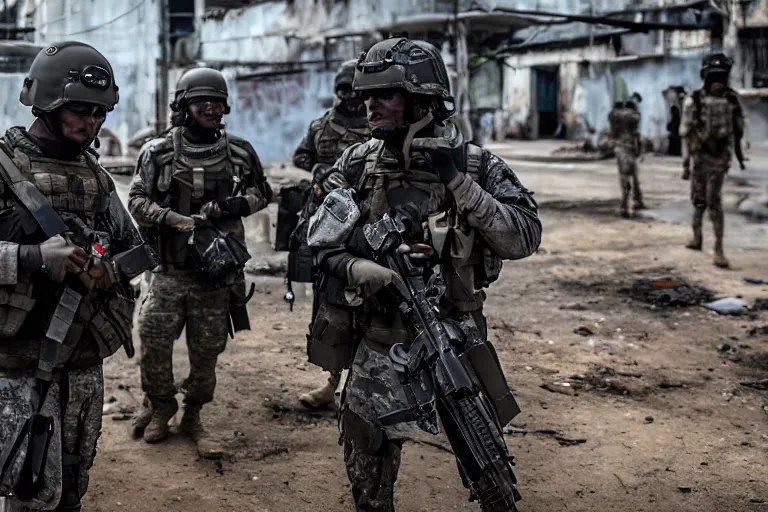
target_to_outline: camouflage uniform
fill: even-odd
[[[106,288],[88,288],[70,274],[62,284],[55,282],[44,265],[30,269],[21,249],[46,239],[42,231],[26,232],[17,198],[4,180],[0,180],[0,320],[0,447],[0,468],[7,463],[9,469],[0,482],[0,496],[16,495],[6,499],[6,510],[27,512],[36,510],[79,511],[81,499],[87,489],[102,423],[103,387],[102,361],[123,346],[132,352],[131,327],[134,305],[132,291],[124,275],[118,274],[118,280]],[[103,233],[105,247],[113,257],[136,246],[141,240],[118,196],[112,181],[91,150],[85,150],[91,141],[77,148],[64,140],[43,142],[22,128],[11,128],[0,141],[0,149],[10,157],[23,178],[34,185],[59,216]],[[59,107],[40,99],[47,89],[61,95],[61,85],[45,83],[57,75],[55,68],[58,63],[71,77],[71,69],[87,69],[87,65],[99,65],[108,75],[107,91],[91,88],[81,91],[79,100],[71,89],[66,92],[70,100],[92,103],[111,111],[117,99],[109,63],[89,45],[66,42],[40,53],[33,64],[21,100],[37,107],[40,123],[51,123],[48,113]],[[49,418],[54,422],[42,476],[44,484],[29,500],[18,500],[18,488],[28,448],[27,442],[20,442],[24,425],[34,414]],[[53,342],[49,339],[49,327],[57,321],[61,296],[70,292],[82,296],[71,321],[65,321],[64,340],[53,363],[52,379],[46,384],[45,355]],[[61,153],[64,148],[72,152],[65,158]],[[58,104],[67,102],[57,95]],[[47,66],[41,74],[38,65]],[[12,450],[18,439],[18,451]],[[39,81],[35,90],[29,88]]]
[[[328,189],[334,185],[325,179],[330,169],[346,148],[353,144],[367,141],[370,137],[370,131],[364,109],[359,117],[347,117],[335,106],[320,118],[312,121],[307,133],[296,150],[293,159],[293,165],[313,173],[313,183],[321,184]],[[291,254],[295,261],[302,262],[301,256],[306,255],[303,261],[309,262],[311,257],[306,242],[306,233],[308,220],[315,213],[320,201],[311,192],[301,213],[299,223],[294,235],[299,241],[298,256]],[[333,393],[339,384],[341,373],[332,372],[325,386],[302,395],[299,399],[305,406],[314,408],[326,405],[332,399]],[[336,79],[336,87],[347,83],[351,87],[354,68],[345,62]],[[299,280],[292,277],[293,282]],[[312,319],[316,315],[313,310]]]
[[[629,200],[631,192],[633,200],[633,209],[635,210],[643,207],[643,199],[638,177],[637,159],[640,154],[640,138],[639,134],[640,114],[633,108],[623,105],[614,108],[609,115],[609,121],[611,128],[611,133],[614,140],[614,148],[618,165],[622,198],[620,208],[621,214],[625,216],[629,215]]]
[[[464,144],[456,126],[447,118],[451,114],[440,110],[442,97],[427,117],[412,124],[410,130],[429,140],[442,140],[465,155],[451,189],[441,181],[432,160],[414,146],[398,148],[403,139],[378,138],[348,147],[329,174],[355,189],[363,224],[374,222],[402,205],[420,205],[422,218],[413,220],[413,225],[429,225],[426,242],[434,248],[446,287],[440,310],[442,316],[456,320],[469,338],[486,345],[496,359],[495,352],[488,342],[482,311],[486,287],[498,277],[502,260],[523,258],[535,252],[541,240],[541,227],[532,193],[521,184],[513,172],[500,158],[477,146]],[[397,383],[388,351],[393,344],[410,342],[411,335],[397,307],[398,301],[383,291],[363,300],[355,314],[356,336],[350,337],[351,359],[340,412],[341,435],[345,461],[357,511],[394,511],[394,486],[399,468],[402,442],[413,434],[413,424],[382,425],[378,418],[406,406],[403,389]],[[361,61],[391,54],[393,45],[402,49],[394,62],[409,62],[407,55],[418,56],[420,81],[391,83],[398,68],[391,67],[382,73],[388,81],[379,84],[375,73],[367,80],[371,88],[427,86],[433,95],[449,97],[444,66],[437,50],[427,43],[393,39],[376,44]],[[349,286],[349,268],[360,258],[370,258],[364,242],[358,242],[362,227],[358,227],[343,250],[332,250],[318,254],[321,272],[342,283],[341,290]],[[493,397],[501,425],[506,424],[519,410],[505,405],[514,402],[505,381],[503,387]],[[341,297],[328,294],[325,302],[341,304],[346,300],[351,305],[348,288]],[[495,368],[484,368],[478,373],[504,376],[497,363]],[[328,321],[320,311],[315,322],[320,325]],[[311,343],[326,343],[322,331]],[[355,88],[363,87],[355,74]],[[370,67],[380,69],[379,63],[373,62]],[[431,123],[433,116],[443,117]]]
[[[691,198],[694,208],[692,224],[693,237],[686,247],[700,251],[702,244],[702,226],[704,213],[708,208],[715,235],[714,261],[717,266],[725,267],[729,265],[723,251],[724,217],[721,200],[723,183],[731,165],[735,140],[740,140],[744,131],[744,119],[737,95],[732,89],[726,88],[723,96],[715,96],[708,93],[706,87],[695,91],[684,100],[680,133],[685,138],[687,155],[690,161],[684,172],[683,179],[691,179]]]
[[[162,265],[155,271],[139,314],[139,333],[142,343],[142,386],[154,410],[162,407],[175,411],[176,405],[172,366],[173,344],[185,326],[190,359],[190,372],[183,385],[186,392],[186,403],[200,406],[212,400],[216,381],[215,368],[218,355],[225,349],[228,326],[228,314],[231,289],[206,282],[192,258],[186,242],[191,235],[163,226],[169,209],[186,216],[196,213],[207,203],[232,196],[236,179],[240,181],[251,215],[267,206],[270,195],[258,157],[248,141],[224,134],[212,145],[193,144],[186,139],[184,128],[176,127],[167,136],[150,142],[142,149],[137,170],[130,188],[129,207],[139,224],[156,229]],[[244,242],[244,227],[240,217],[223,217],[215,222],[221,230]],[[198,192],[185,190],[198,179],[202,180]],[[197,178],[198,168],[203,176]]]

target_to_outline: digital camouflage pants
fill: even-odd
[[[172,356],[174,343],[186,325],[186,336],[189,355],[190,371],[182,386],[186,390],[186,398],[202,404],[212,401],[216,384],[215,370],[218,356],[225,350],[228,332],[228,312],[229,288],[213,288],[202,280],[195,271],[169,271],[154,274],[139,314],[139,334],[141,341],[141,373],[142,387],[153,406],[174,400],[177,389],[174,382]]]
[[[89,471],[93,464],[98,440],[101,431],[104,391],[102,367],[100,365],[82,370],[73,370],[58,375],[67,377],[67,386],[60,386],[59,382],[52,382],[40,413],[54,418],[54,429],[47,457],[44,475],[44,486],[32,501],[23,503],[13,498],[6,499],[4,512],[33,512],[45,510],[54,510],[58,512],[77,512],[81,510],[80,502],[89,485]],[[0,464],[5,462],[7,454],[24,422],[35,412],[33,402],[37,400],[36,379],[31,375],[20,377],[0,377],[0,403],[2,407],[2,417],[0,421],[0,444],[3,448]],[[26,445],[22,444],[8,474],[0,487],[0,495],[5,494],[14,486],[26,454]],[[61,404],[65,402],[64,413],[61,415]]]
[[[629,207],[630,194],[636,206],[643,203],[643,198],[639,182],[638,173],[637,158],[635,154],[634,148],[624,146],[620,144],[616,144],[615,151],[618,165],[621,191],[621,211],[627,211]]]

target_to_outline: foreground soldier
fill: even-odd
[[[419,256],[430,256],[428,265],[441,268],[446,287],[440,309],[440,317],[454,319],[469,338],[487,346],[487,326],[482,311],[485,294],[482,289],[498,278],[503,259],[520,259],[535,253],[542,235],[535,201],[506,164],[492,153],[462,142],[459,132],[448,118],[454,113],[445,66],[438,51],[427,43],[395,38],[375,44],[360,61],[355,74],[354,89],[363,93],[373,140],[349,147],[335,165],[330,178],[347,183],[356,190],[362,224],[374,223],[386,213],[406,215],[413,236],[424,236]],[[393,344],[410,341],[410,335],[397,308],[398,304],[384,287],[397,278],[393,271],[373,262],[359,225],[343,250],[321,251],[317,260],[328,281],[321,287],[324,299],[313,326],[310,354],[324,354],[325,367],[345,366],[350,368],[340,412],[344,457],[357,511],[394,511],[394,486],[398,473],[403,440],[412,434],[408,424],[381,425],[380,416],[405,407],[401,390],[394,378],[388,350]],[[502,426],[519,412],[493,351],[489,346],[494,363],[476,370],[485,385],[494,380],[496,386],[487,386]],[[360,335],[340,340],[342,314],[337,306],[360,304],[354,314]]]
[[[5,511],[34,510],[79,511],[88,484],[102,422],[103,386],[102,360],[124,346],[132,356],[131,327],[134,303],[128,280],[143,269],[130,272],[120,263],[123,256],[133,261],[141,239],[115,192],[115,186],[90,147],[107,115],[119,100],[110,63],[96,49],[79,42],[65,42],[49,46],[35,58],[21,91],[21,101],[37,118],[29,130],[11,127],[0,141],[0,297],[0,401],[3,410],[0,419],[0,469],[0,496],[12,494]]]
[[[215,369],[218,356],[225,349],[228,327],[232,295],[238,296],[240,310],[244,307],[245,288],[242,273],[236,277],[237,285],[232,288],[228,280],[212,281],[188,243],[197,222],[192,216],[202,215],[221,231],[244,243],[243,218],[264,208],[271,200],[271,191],[265,180],[258,157],[248,141],[225,134],[221,120],[223,115],[229,112],[227,86],[222,74],[212,69],[198,68],[186,72],[178,82],[173,104],[172,129],[166,136],[152,141],[143,148],[130,191],[129,207],[138,222],[151,232],[159,248],[161,265],[153,275],[146,300],[139,314],[139,332],[142,343],[142,385],[147,397],[144,409],[134,422],[134,435],[150,443],[160,442],[169,435],[168,423],[178,409],[172,364],[173,344],[185,326],[190,363],[190,373],[180,386],[185,393],[185,410],[180,425],[181,431],[195,440],[201,457],[219,457],[222,451],[207,435],[200,418],[201,407],[213,399],[216,380]],[[246,315],[244,326],[234,325],[234,330],[248,328]]]
[[[632,213],[645,208],[638,178],[637,160],[641,153],[641,143],[639,129],[641,118],[637,104],[643,100],[636,92],[627,102],[617,104],[609,115],[609,121],[614,142],[614,148],[618,165],[622,198],[620,208],[620,215],[625,218],[630,216],[629,204],[630,192],[633,200]]]
[[[741,161],[740,142],[744,132],[744,119],[737,93],[727,85],[732,63],[724,54],[718,53],[706,57],[702,64],[701,76],[704,80],[704,86],[685,99],[680,133],[685,139],[688,157],[684,163],[683,180],[691,179],[691,198],[694,208],[692,225],[693,237],[685,247],[695,250],[701,250],[703,241],[702,226],[704,213],[708,208],[715,235],[714,254],[714,265],[723,268],[730,266],[723,249],[724,217],[721,201],[722,188],[725,177],[729,170],[734,148]]]
[[[306,202],[300,218],[299,229],[293,234],[300,245],[291,255],[298,264],[303,263],[299,256],[308,252],[306,245],[307,220],[315,213],[321,197],[328,191],[320,189],[321,182],[325,187],[334,186],[325,177],[346,148],[352,144],[368,141],[370,136],[365,107],[357,92],[352,90],[356,59],[343,63],[334,80],[336,103],[324,116],[312,122],[307,133],[294,154],[293,163],[298,167],[313,173],[313,192]],[[329,375],[328,382],[323,386],[300,396],[299,401],[308,408],[321,408],[331,403],[340,380],[340,373],[334,372]],[[293,281],[300,281],[302,272],[296,272],[298,275],[288,276]],[[311,259],[303,261],[310,267]]]

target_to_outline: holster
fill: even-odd
[[[255,291],[255,286],[252,282],[249,292],[246,296],[245,292],[244,281],[242,283],[242,290],[234,291],[230,292],[229,296],[228,311],[228,328],[230,337],[234,338],[234,333],[244,330],[250,330],[250,326],[249,315],[247,309],[247,303],[251,298]],[[232,289],[239,287],[241,283],[237,283]]]
[[[343,305],[343,283],[338,279],[324,274],[318,284],[318,289],[315,312],[308,337],[308,361],[330,372],[338,372],[350,366],[357,344],[357,339],[355,325],[356,313],[359,309]]]

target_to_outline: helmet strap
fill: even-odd
[[[409,168],[411,159],[410,150],[411,145],[416,134],[431,123],[434,119],[432,113],[430,112],[420,120],[410,125],[402,147],[402,153],[404,157],[405,167],[407,169]]]

